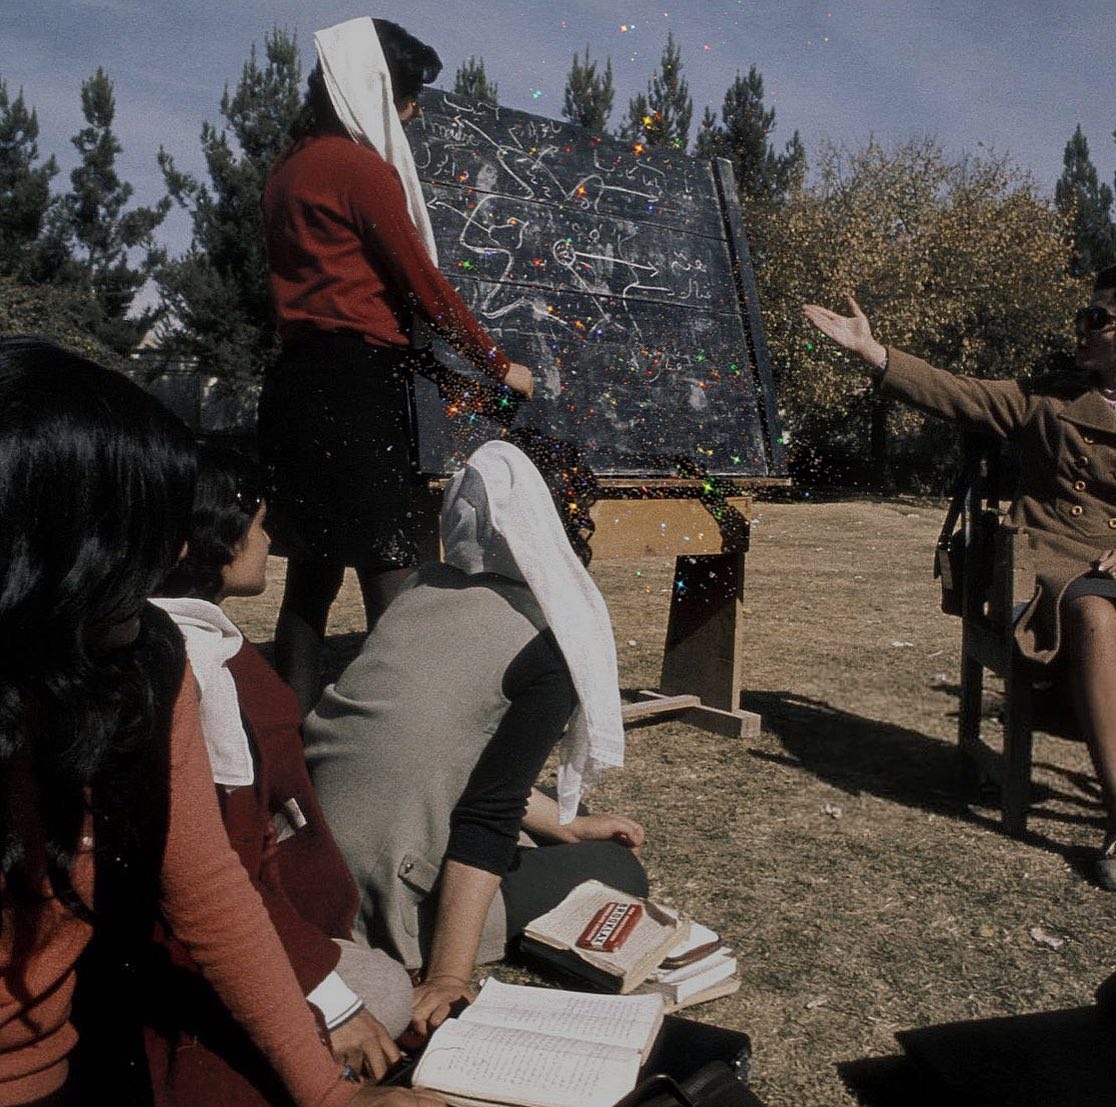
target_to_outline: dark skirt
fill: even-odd
[[[415,508],[422,486],[416,470],[410,351],[373,347],[351,332],[324,333],[286,345],[278,363],[266,374],[259,404],[258,432],[261,460],[265,468],[268,523],[275,553],[297,560],[375,570],[418,564],[423,513]]]

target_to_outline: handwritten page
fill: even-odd
[[[642,1054],[649,1046],[661,1022],[662,1004],[655,995],[625,996],[599,995],[542,988],[511,985],[489,978],[485,983],[476,1002],[464,1011],[459,1021],[535,1031],[559,1037],[633,1049]]]
[[[609,1107],[635,1086],[641,1057],[636,1051],[596,1043],[580,1042],[527,1031],[465,1022],[451,1019],[438,1028],[416,1069],[413,1084],[439,1092],[507,1104],[534,1107]]]

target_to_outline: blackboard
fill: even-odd
[[[598,474],[625,476],[674,475],[673,457],[686,456],[710,474],[749,477],[785,474],[778,419],[751,264],[729,163],[700,160],[676,151],[647,150],[564,123],[428,90],[422,98],[422,115],[408,131],[444,270],[473,312],[508,355],[536,371],[535,399],[520,406],[515,422],[578,444],[587,463]],[[420,378],[415,390],[420,464],[427,473],[450,473],[492,429],[479,417],[449,415],[434,386]],[[469,367],[444,344],[436,344],[439,358],[463,372]]]

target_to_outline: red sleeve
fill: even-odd
[[[232,844],[262,900],[273,925],[288,956],[302,990],[306,995],[335,969],[340,957],[340,949],[322,929],[303,915],[288,893],[278,865],[274,828],[267,808],[268,770],[265,759],[261,756],[257,772],[260,778],[253,786],[235,790],[224,798],[224,821]]]
[[[359,172],[351,173],[351,219],[364,241],[373,244],[378,261],[388,267],[418,313],[433,326],[439,335],[487,375],[502,381],[508,370],[509,360],[471,313],[461,298],[427,254],[407,211],[405,194],[397,171],[379,155],[365,149]]]
[[[358,890],[328,825],[309,778],[303,752],[300,709],[296,696],[248,640],[227,664],[235,682],[243,716],[258,753],[261,781],[268,809],[284,829],[273,859],[284,894],[300,917],[330,937],[351,938],[359,902]],[[283,927],[277,927],[285,945],[290,949]]]
[[[210,767],[200,729],[192,673],[188,670],[175,709],[171,738],[170,814],[162,877],[162,907],[167,920],[222,1001],[273,1065],[299,1107],[341,1107],[355,1096],[357,1087],[342,1080],[339,1068],[318,1034],[317,1026],[262,903],[229,843],[220,817]]]

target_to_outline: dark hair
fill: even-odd
[[[1094,284],[1094,291],[1097,292],[1112,288],[1116,288],[1116,265],[1111,265],[1102,269],[1097,273]]]
[[[192,597],[215,601],[222,588],[222,570],[233,561],[262,502],[262,484],[258,467],[249,457],[226,447],[206,445],[199,452],[199,467],[187,542],[187,554],[174,567],[160,586],[159,595],[177,597]]]
[[[387,64],[391,81],[393,101],[398,106],[418,96],[423,86],[436,80],[442,68],[441,60],[435,51],[392,21],[377,18],[372,20]],[[310,71],[304,101],[290,128],[290,136],[296,140],[313,133],[339,131],[341,126],[326,86],[320,61]]]
[[[152,673],[140,657],[165,656],[167,668],[181,652],[150,650],[152,636],[164,633],[159,623],[143,617],[137,642],[111,649],[102,644],[106,630],[144,612],[146,600],[177,558],[186,534],[196,468],[194,442],[186,426],[124,376],[41,339],[18,337],[0,339],[0,670],[0,782],[25,780],[36,799],[33,833],[11,783],[0,789],[0,867],[5,899],[38,899],[44,872],[55,894],[80,912],[68,877],[90,792],[96,806],[98,774],[115,758],[151,738],[161,711],[166,672]]]
[[[376,18],[373,21],[388,67],[392,84],[392,95],[396,105],[418,96],[424,86],[436,80],[442,68],[442,63],[437,53],[429,46],[392,21]]]

